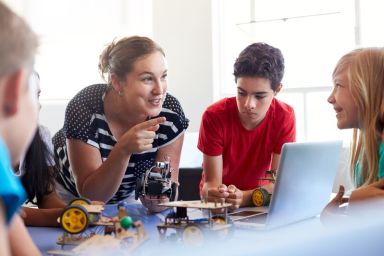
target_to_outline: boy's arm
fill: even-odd
[[[202,190],[202,198],[203,198],[209,201],[221,200],[221,198],[226,198],[229,194],[226,192],[220,192],[219,187],[222,183],[222,176],[223,164],[222,155],[216,156],[209,156],[204,154],[203,158],[204,164],[204,179],[205,177],[204,184]]]
[[[234,206],[229,209],[234,210],[241,206],[246,206],[251,204],[251,198],[252,190],[248,191],[243,191],[237,188],[233,185],[225,186],[227,185],[222,184],[222,180],[223,164],[222,155],[216,156],[209,156],[204,153],[204,175],[205,179],[202,191],[202,197],[210,201],[220,200],[225,199],[227,203],[231,203]]]
[[[240,202],[239,207],[253,206],[252,194],[254,190],[254,189],[250,190],[246,190],[242,191],[236,188],[232,190],[234,191],[230,193],[228,201],[234,203],[232,204],[236,204],[236,202],[234,201],[241,199],[241,204]],[[273,154],[272,158],[271,169],[272,170],[277,170],[279,164],[280,158],[280,154]],[[274,183],[270,182],[262,186],[264,188],[270,193],[272,193],[274,188]],[[240,192],[243,194],[237,193],[236,195],[236,192]],[[232,185],[228,186],[228,187],[232,186],[235,187]]]
[[[280,154],[278,154],[274,153],[272,157],[271,170],[275,170],[277,171],[279,165],[280,159]]]
[[[280,154],[276,154],[274,153],[272,157],[271,170],[274,170],[277,175],[277,173],[280,160]],[[269,193],[273,193],[274,187],[274,182],[269,182],[261,187],[265,188]]]
[[[12,222],[10,224],[8,233],[9,237],[10,248],[13,256],[21,256],[28,255],[30,256],[41,255],[38,249],[32,240],[30,236],[19,215],[15,215],[13,218]]]

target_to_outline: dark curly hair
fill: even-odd
[[[272,90],[275,91],[281,82],[284,74],[284,59],[282,54],[280,50],[265,43],[253,43],[244,49],[240,54],[236,60],[234,66],[234,70],[235,82],[240,77],[260,77],[265,78],[270,80]]]

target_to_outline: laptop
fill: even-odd
[[[315,142],[287,143],[283,146],[274,189],[269,208],[263,207],[249,207],[244,210],[233,213],[229,215],[236,226],[241,228],[262,229],[272,229],[313,217],[317,216],[327,204],[331,196],[333,184],[339,161],[339,156],[342,145],[342,141],[329,141],[325,142]]]

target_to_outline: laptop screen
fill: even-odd
[[[245,228],[248,222],[250,227],[257,223],[264,223],[267,229],[285,225],[313,217],[319,214],[326,205],[330,197],[339,161],[339,155],[342,145],[342,141],[331,141],[329,142],[314,142],[292,143],[286,143],[283,147],[274,190],[268,212],[265,216],[260,216],[260,212],[256,209],[249,209],[230,214],[231,218],[241,226]]]
[[[342,145],[342,141],[330,141],[326,142],[316,142],[286,143],[283,147],[279,166],[274,191],[272,197],[266,224],[273,227],[291,223],[318,215],[326,205],[329,200],[332,191],[333,183],[336,173],[339,161],[339,156]]]

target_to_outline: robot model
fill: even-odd
[[[135,193],[135,197],[136,201],[140,196],[150,195],[151,196],[161,196],[165,195],[172,201],[176,200],[177,190],[177,183],[171,180],[171,170],[170,161],[165,161],[163,162],[156,162],[155,165],[145,172],[142,176],[137,179]]]

